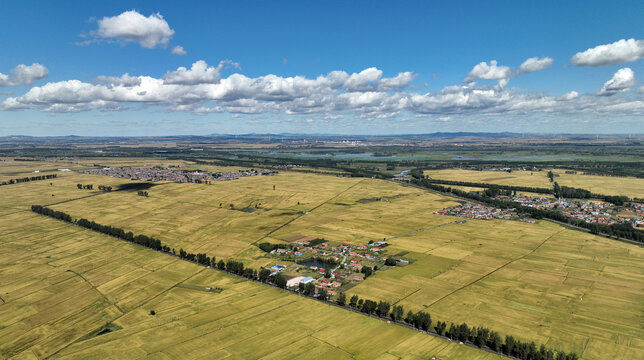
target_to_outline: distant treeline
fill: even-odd
[[[597,199],[617,205],[621,206],[630,201],[629,197],[621,196],[606,195],[593,193],[587,190],[578,188],[564,186],[560,186],[555,182],[553,182],[553,189],[519,186],[471,182],[446,180],[432,179],[428,179],[423,176],[421,169],[414,169],[409,173],[416,179],[423,179],[428,183],[445,185],[487,188],[493,190],[487,194],[495,194],[497,189],[511,191],[519,191],[546,194],[553,194],[557,197],[562,198]],[[553,179],[554,175],[549,177]],[[552,174],[552,171],[547,174]]]
[[[497,208],[506,209],[516,209],[519,214],[529,216],[536,219],[549,219],[587,229],[594,234],[604,234],[610,236],[615,236],[644,243],[644,232],[634,228],[628,224],[618,224],[608,225],[596,223],[589,223],[583,220],[568,216],[556,210],[540,209],[521,205],[521,204],[509,201],[496,199],[476,192],[466,192],[459,189],[454,189],[450,187],[446,187],[432,183],[426,179],[414,179],[410,181],[416,185],[426,188],[447,193],[451,193],[458,196],[467,198],[493,206]]]
[[[554,192],[555,196],[560,197],[567,198],[590,199],[599,199],[620,206],[622,206],[631,200],[627,196],[619,196],[596,194],[584,189],[570,187],[564,186],[559,186],[558,183],[554,182]]]
[[[498,352],[521,359],[548,360],[578,360],[577,354],[561,352],[556,353],[542,345],[537,349],[535,342],[525,343],[515,339],[511,336],[506,336],[504,343],[498,333],[483,327],[471,328],[465,323],[458,325],[452,323],[448,330],[446,322],[438,321],[432,330],[432,320],[429,313],[423,312],[414,313],[410,310],[404,317],[404,308],[398,305],[392,307],[388,302],[382,301],[364,300],[355,295],[346,304],[346,297],[345,293],[339,293],[334,302],[339,306],[359,310],[369,315],[373,314],[384,318],[389,317],[395,322],[402,322],[421,331],[446,337],[493,351]],[[68,214],[38,205],[32,205],[31,210],[36,213],[47,216],[123,240],[166,253],[197,264],[214,268],[252,280],[272,285],[282,289],[286,289],[287,279],[279,272],[274,273],[267,269],[263,268],[258,271],[254,269],[245,267],[242,262],[233,260],[216,260],[215,256],[209,257],[206,253],[193,254],[180,249],[178,254],[159,240],[145,235],[136,235],[119,228],[100,224],[84,219],[75,220]],[[325,301],[329,298],[325,289],[318,289],[317,293],[313,283],[301,284],[296,292],[306,296],[314,297],[321,301]]]
[[[57,174],[51,174],[47,175],[44,175],[27,177],[21,178],[11,179],[7,181],[1,181],[0,185],[8,185],[21,183],[33,181],[53,179],[57,177]]]
[[[546,194],[553,194],[553,189],[521,186],[506,185],[502,185],[486,183],[469,182],[461,181],[442,180],[436,179],[425,179],[430,183],[446,185],[459,186],[473,187],[484,188],[488,188],[492,187],[503,190],[518,191],[537,193]]]

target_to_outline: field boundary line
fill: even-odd
[[[250,244],[254,245],[268,237],[272,234],[281,229],[285,227],[291,223],[305,215],[310,213],[322,206],[328,203],[335,198],[341,195],[366,180],[367,179],[363,179],[350,186],[344,190],[336,194],[330,198],[316,206],[310,209],[309,211],[298,214],[297,216],[289,220],[285,223],[274,229],[257,240]]]
[[[52,206],[60,204],[69,202],[83,199],[96,196],[110,193],[111,192],[102,191],[101,192],[87,195],[76,198],[69,199],[57,202],[44,205],[42,206]]]
[[[407,298],[421,290],[421,287],[419,287],[408,295],[405,296],[401,298],[395,302],[392,303],[392,307],[393,306],[397,304]]]
[[[416,233],[425,231],[437,228],[444,226],[460,223],[464,222],[464,220],[458,220],[460,221],[455,221],[441,224],[425,228],[415,230],[405,233],[386,238],[386,240],[389,240],[397,238],[415,234]]]
[[[341,347],[340,346],[334,345],[325,340],[318,338],[314,335],[320,330],[316,331],[315,331],[307,336],[305,337],[310,337],[333,348],[337,349],[347,354],[350,358],[354,358],[354,355]]]
[[[160,292],[154,296],[150,298],[146,299],[136,306],[126,312],[125,312],[109,321],[110,323],[115,321],[135,310],[136,310],[149,302],[175,288],[177,285],[182,283],[188,280],[194,276],[202,272],[206,267],[200,269],[186,278],[180,281],[168,288]],[[49,359],[67,348],[75,343],[80,339],[87,334],[85,334],[75,339],[66,345],[60,348],[54,352],[49,355],[45,356],[44,359]]]
[[[95,290],[97,293],[103,297],[105,301],[111,304],[116,308],[122,313],[124,313],[124,312],[116,303],[109,300],[105,294],[98,290],[96,286],[95,286],[87,279],[81,274],[73,270],[69,269],[65,272],[70,272],[81,278],[84,281],[91,286],[91,288]]]
[[[487,273],[475,280],[460,287],[441,297],[425,307],[424,307],[422,311],[426,310],[435,304],[448,297],[463,289],[472,285],[482,280],[496,272],[511,264],[524,258],[532,254],[553,237],[567,229],[562,229],[549,236],[542,242],[533,249],[527,253],[506,263],[495,269]]]
[[[203,331],[201,336],[205,336],[206,334],[210,334],[224,329],[231,326],[236,326],[240,323],[271,312],[286,306],[297,302],[299,300],[293,300],[293,301],[277,306],[260,313],[252,315],[240,321],[238,320],[233,323],[226,326],[222,326],[211,330],[207,332]],[[193,340],[196,338],[190,338],[172,345],[170,346],[176,346]],[[147,353],[147,356],[157,353],[162,353],[164,349],[160,349],[151,353]],[[146,331],[149,329],[144,329],[140,331]],[[233,316],[232,314],[227,317]],[[138,333],[139,331],[135,332]],[[256,336],[257,334],[253,335]]]

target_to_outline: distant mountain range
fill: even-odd
[[[608,139],[623,138],[642,138],[644,134],[634,134],[630,135],[618,134],[606,134],[602,135],[590,134],[526,134],[506,132],[435,132],[437,133],[386,135],[348,135],[326,134],[303,134],[291,133],[269,134],[257,134],[253,133],[236,135],[230,134],[186,135],[151,136],[78,136],[74,135],[37,137],[33,136],[15,135],[0,137],[0,142],[23,142],[28,143],[61,142],[77,143],[103,141],[108,142],[123,142],[139,140],[154,141],[179,141],[194,142],[204,141],[208,142],[215,141],[263,141],[280,142],[284,140],[295,141],[299,140],[314,141],[360,141],[398,139],[410,140],[464,138],[538,138],[545,139],[594,140],[600,138]]]

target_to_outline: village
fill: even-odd
[[[338,292],[346,290],[364,280],[375,272],[409,264],[409,260],[403,259],[394,259],[385,255],[385,249],[389,244],[384,241],[371,241],[366,245],[334,244],[325,240],[308,237],[297,237],[288,244],[284,244],[270,251],[270,256],[276,258],[280,263],[266,267],[274,274],[281,273],[287,280],[287,287],[293,289],[302,289],[304,285],[314,284],[316,293],[323,288],[328,296],[335,296]]]
[[[542,209],[554,209],[559,210],[564,214],[571,217],[591,223],[598,223],[607,225],[628,223],[636,227],[640,227],[644,226],[644,218],[642,212],[642,204],[634,203],[625,206],[623,210],[610,203],[593,200],[570,199],[536,196],[526,196],[518,193],[509,197],[500,196],[496,198],[513,201],[524,206]]]
[[[86,174],[101,175],[119,178],[127,178],[133,180],[158,181],[171,181],[181,183],[205,183],[209,181],[220,181],[233,180],[241,177],[252,176],[270,176],[278,174],[273,170],[258,170],[254,169],[225,172],[204,172],[197,170],[173,170],[169,168],[156,167],[146,168],[130,168],[126,167],[114,168],[104,167],[106,168],[81,171]]]
[[[460,205],[443,209],[436,212],[436,214],[462,217],[472,219],[477,219],[486,220],[495,219],[516,220],[533,223],[537,221],[532,219],[520,218],[514,209],[502,209],[481,205],[470,203],[465,203]]]
[[[638,203],[631,203],[621,209],[612,204],[593,200],[569,199],[539,196],[529,196],[514,192],[513,196],[499,195],[495,199],[510,201],[526,207],[557,210],[568,216],[590,223],[598,223],[606,225],[619,224],[629,224],[635,227],[644,227],[644,204]],[[463,217],[471,219],[481,219],[485,220],[494,219],[516,220],[526,222],[536,222],[535,220],[522,217],[518,215],[515,209],[502,209],[470,203],[465,203],[458,206],[447,208],[436,212],[436,214]]]

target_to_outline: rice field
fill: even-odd
[[[493,359],[497,356],[365,316],[199,266],[159,253],[28,212],[0,215],[0,223],[4,231],[0,235],[0,250],[4,256],[0,260],[0,358],[105,359],[167,358],[268,359],[299,358],[306,359],[333,358],[384,359],[392,356],[408,359],[423,359],[434,356],[440,359]],[[222,292],[207,291],[206,287],[220,287]]]
[[[609,195],[618,195],[627,196],[633,198],[644,198],[644,179],[629,177],[623,177],[603,176],[579,174],[566,174],[565,171],[557,170],[555,172],[558,176],[554,179],[559,185],[580,188],[588,190],[594,193]]]
[[[204,185],[161,182],[148,189],[149,198],[137,196],[136,191],[101,192],[75,189],[78,182],[118,186],[131,180],[66,172],[55,179],[0,187],[0,229],[0,249],[9,256],[0,260],[0,294],[7,303],[0,306],[0,355],[43,358],[59,350],[54,357],[81,358],[157,357],[274,358],[432,358],[489,358],[494,356],[391,325],[198,266],[32,214],[28,209],[31,204],[40,204],[81,217],[155,237],[175,248],[226,259],[236,258],[256,268],[270,262],[254,244],[264,241],[281,242],[297,236],[321,237],[331,241],[357,244],[386,239],[390,244],[386,253],[410,259],[410,264],[377,273],[348,291],[373,300],[387,300],[415,311],[426,309],[434,319],[482,326],[557,349],[577,352],[583,359],[644,358],[644,301],[644,248],[570,230],[546,221],[532,224],[501,220],[483,221],[436,215],[435,211],[457,204],[454,199],[388,181],[283,171],[277,176],[250,177]],[[73,342],[106,324],[111,321],[122,329],[79,342]],[[197,289],[220,286],[225,290],[218,294]],[[542,174],[547,184],[545,172],[520,174],[529,180]],[[545,186],[525,180],[522,186]]]
[[[456,169],[445,169],[443,170],[428,170],[424,171],[424,175],[428,176],[433,179],[472,182],[504,185],[525,186],[532,187],[551,188],[552,186],[547,176],[547,171],[513,171],[510,173],[503,171],[483,171]]]
[[[518,334],[524,339],[546,344],[553,348],[576,352],[586,359],[602,359],[609,355],[618,358],[638,358],[642,356],[641,340],[644,335],[642,310],[644,295],[644,273],[641,264],[644,259],[643,248],[571,230],[543,221],[538,224],[529,224],[499,220],[490,221],[468,220],[465,224],[442,227],[424,233],[392,240],[388,251],[410,251],[406,256],[416,261],[393,271],[379,272],[349,291],[362,297],[380,299],[385,298],[408,309],[429,311],[435,318],[499,329],[505,334]]]

